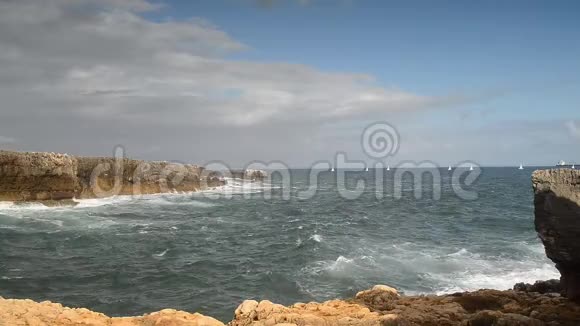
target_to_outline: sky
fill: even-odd
[[[560,160],[580,161],[580,1],[449,1],[317,0],[201,0],[197,1],[97,0],[0,0],[0,149],[59,152],[95,156],[111,155],[115,146],[121,145],[132,158],[199,163],[220,161],[239,168],[255,161],[281,161],[292,167],[307,167],[319,160],[333,160],[337,152],[347,153],[348,159],[390,163],[429,160],[443,167],[467,160],[491,166],[552,165]],[[379,158],[367,155],[361,142],[364,129],[377,123],[387,123],[396,130],[398,152]]]

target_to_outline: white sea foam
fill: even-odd
[[[538,280],[545,280],[559,278],[559,274],[555,268],[549,264],[543,264],[535,268],[517,268],[511,271],[509,267],[499,268],[495,271],[488,271],[474,272],[468,271],[453,273],[450,275],[436,275],[430,274],[429,276],[435,280],[452,283],[435,290],[436,294],[445,294],[463,291],[470,291],[487,288],[491,289],[506,290],[512,288],[516,282],[520,282],[533,283]]]
[[[170,205],[183,205],[204,208],[209,208],[219,206],[218,204],[205,201],[196,200],[191,197],[196,193],[194,192],[176,192],[172,193],[149,194],[141,195],[127,195],[110,197],[98,199],[75,199],[74,201],[78,203],[74,208],[91,208],[111,205],[115,205],[140,202],[147,204]]]
[[[188,201],[186,204],[196,207],[205,208],[209,208],[219,206],[218,204],[214,203],[200,201],[194,200],[190,200],[192,201]]]
[[[50,210],[68,208],[65,206],[47,206],[40,203],[18,203],[2,201],[0,204],[0,211],[29,211],[46,210]]]
[[[358,267],[355,261],[355,259],[346,257],[341,255],[335,260],[330,260],[318,261],[313,263],[301,269],[302,272],[308,275],[318,275],[325,274],[329,275],[333,277],[354,277],[353,273],[351,273],[354,269]]]
[[[283,187],[278,186],[268,183],[258,181],[254,181],[239,179],[226,178],[226,183],[225,185],[206,190],[200,192],[201,195],[212,197],[212,196],[227,195],[252,194],[262,193],[269,190],[280,189]]]
[[[125,202],[131,201],[134,198],[131,196],[115,196],[111,197],[104,198],[86,199],[73,199],[77,204],[74,208],[91,208],[105,206],[110,205],[114,205]]]
[[[138,199],[142,201],[146,204],[161,205],[170,205],[189,206],[201,208],[209,208],[219,206],[217,203],[193,199],[192,197],[193,193],[173,193],[169,194],[159,194],[143,196]]]
[[[163,252],[156,254],[153,255],[156,257],[164,257],[167,253],[170,250],[168,249],[164,250]]]
[[[541,244],[532,243],[522,247],[521,255],[511,258],[483,252],[473,252],[474,248],[427,247],[411,242],[391,244],[392,249],[384,250],[388,245],[362,241],[360,247],[333,260],[317,261],[309,264],[300,270],[311,291],[320,295],[328,295],[328,286],[338,279],[347,279],[351,282],[365,284],[366,280],[372,279],[396,282],[409,278],[401,289],[408,294],[444,294],[488,288],[503,290],[511,288],[518,282],[532,283],[538,280],[558,278],[559,273],[538,248]],[[421,280],[419,282],[409,281],[413,279]]]
[[[528,244],[521,249],[524,250],[521,256],[513,259],[501,256],[486,255],[471,252],[464,248],[449,254],[443,255],[432,252],[419,251],[414,254],[415,258],[411,260],[410,268],[419,273],[433,285],[433,293],[444,294],[463,291],[471,291],[483,288],[503,290],[510,289],[518,282],[532,283],[538,280],[545,280],[559,277],[559,273],[538,248],[542,244]],[[415,291],[406,291],[410,294],[415,294]],[[411,254],[406,251],[406,255]]]
[[[468,254],[469,254],[468,250],[464,248],[463,248],[458,251],[447,255],[450,257],[453,257],[464,256]]]
[[[296,247],[300,247],[302,244],[302,240],[299,236],[296,241]]]
[[[335,271],[342,270],[352,264],[353,264],[354,260],[352,259],[347,258],[343,256],[339,256],[331,265],[329,265],[327,269],[331,271]]]
[[[315,234],[310,237],[310,240],[313,240],[317,242],[322,242],[322,236],[319,234]]]

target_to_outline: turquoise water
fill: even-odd
[[[22,207],[6,203],[0,204],[0,296],[55,301],[70,306],[85,307],[112,315],[137,315],[168,307],[207,314],[226,321],[231,319],[236,306],[246,299],[266,299],[285,304],[350,296],[375,284],[390,284],[408,294],[423,293],[445,293],[482,288],[508,289],[516,282],[559,277],[547,258],[533,228],[533,197],[530,180],[532,169],[484,168],[481,176],[470,189],[477,192],[478,199],[471,201],[460,199],[452,190],[448,171],[442,169],[441,198],[435,201],[429,188],[419,200],[413,196],[411,179],[404,179],[402,199],[394,199],[391,172],[386,176],[385,197],[378,200],[375,195],[374,171],[354,173],[348,177],[349,184],[361,178],[370,182],[366,190],[357,200],[346,200],[337,194],[335,173],[323,172],[315,198],[306,199],[297,192],[308,187],[307,170],[292,170],[291,200],[282,200],[280,185],[276,186],[271,199],[264,199],[263,189],[269,185],[252,185],[252,194],[242,194],[241,187],[233,186],[208,193],[163,195],[83,201],[75,208],[46,208],[36,205]],[[234,192],[232,198],[215,198],[228,191]]]

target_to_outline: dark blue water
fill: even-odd
[[[448,171],[441,169],[441,199],[433,199],[432,189],[424,189],[422,198],[414,198],[412,180],[404,179],[402,184],[393,185],[393,170],[386,175],[384,199],[376,199],[374,171],[354,173],[347,178],[350,186],[357,179],[367,179],[370,185],[357,200],[346,200],[337,193],[335,174],[328,172],[322,173],[316,196],[308,199],[296,192],[308,186],[308,170],[293,170],[290,201],[280,197],[282,189],[275,188],[271,199],[265,199],[263,189],[269,185],[251,185],[252,194],[242,194],[243,187],[235,186],[203,194],[167,195],[82,201],[76,208],[46,208],[38,205],[16,206],[9,203],[0,204],[0,296],[55,301],[70,306],[85,307],[112,315],[137,315],[168,307],[207,314],[226,321],[231,319],[235,307],[247,298],[266,299],[284,304],[349,296],[375,284],[389,284],[409,293],[442,293],[483,288],[507,289],[517,282],[558,277],[557,272],[547,258],[533,228],[533,197],[530,180],[532,169],[484,168],[481,176],[469,189],[477,192],[478,199],[470,201],[459,198],[452,190]],[[394,199],[395,187],[403,189],[402,198]],[[234,191],[232,198],[215,198],[228,191]]]

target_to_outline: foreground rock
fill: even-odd
[[[67,326],[80,325],[103,326],[150,326],[154,325],[163,326],[224,326],[224,324],[213,318],[197,314],[193,314],[169,309],[146,315],[139,317],[133,317],[111,318],[100,313],[96,313],[86,309],[74,309],[63,307],[62,305],[49,302],[36,303],[30,300],[5,300],[0,298],[0,326]]]
[[[125,158],[101,157],[76,157],[64,154],[48,153],[28,153],[0,151],[0,201],[11,201],[15,202],[36,201],[51,204],[67,201],[72,202],[72,198],[101,198],[119,195],[134,195],[176,192],[191,192],[224,185],[225,181],[221,173],[206,170],[201,166],[166,162],[150,162]],[[257,170],[242,170],[236,172],[239,177],[251,180],[262,180],[266,176],[265,172]]]
[[[533,284],[523,283],[518,283],[512,288],[516,291],[531,292],[535,292],[543,294],[550,293],[561,293],[562,291],[561,284],[559,280],[551,279],[553,280],[541,281],[537,281]]]
[[[463,325],[472,326],[515,325],[576,325],[580,325],[580,306],[556,294],[544,295],[537,293],[510,291],[484,290],[441,296],[399,296],[394,289],[384,286],[377,286],[370,290],[359,292],[355,299],[346,301],[334,300],[322,303],[300,303],[287,307],[267,302],[246,301],[235,311],[235,319],[229,324],[233,326],[304,325],[418,325],[441,326]]]
[[[570,299],[580,300],[580,171],[569,169],[536,170],[532,177],[532,181],[535,194],[534,204],[535,208],[535,227],[545,247],[547,256],[556,263],[556,268],[561,272],[561,284],[563,292]]]
[[[319,326],[350,325],[369,326],[373,325],[426,326],[487,326],[516,325],[527,326],[554,325],[575,326],[580,325],[580,305],[556,294],[542,294],[533,292],[488,290],[440,296],[400,296],[395,289],[382,285],[360,292],[352,300],[333,300],[321,303],[298,303],[288,307],[265,300],[260,302],[249,300],[243,302],[234,312],[234,318],[228,326]],[[210,317],[173,310],[166,310],[138,317],[110,318],[102,314],[83,309],[72,309],[48,302],[37,303],[30,300],[8,300],[0,299],[0,326],[36,325],[65,326],[73,325],[142,326],[216,326],[224,324]]]

